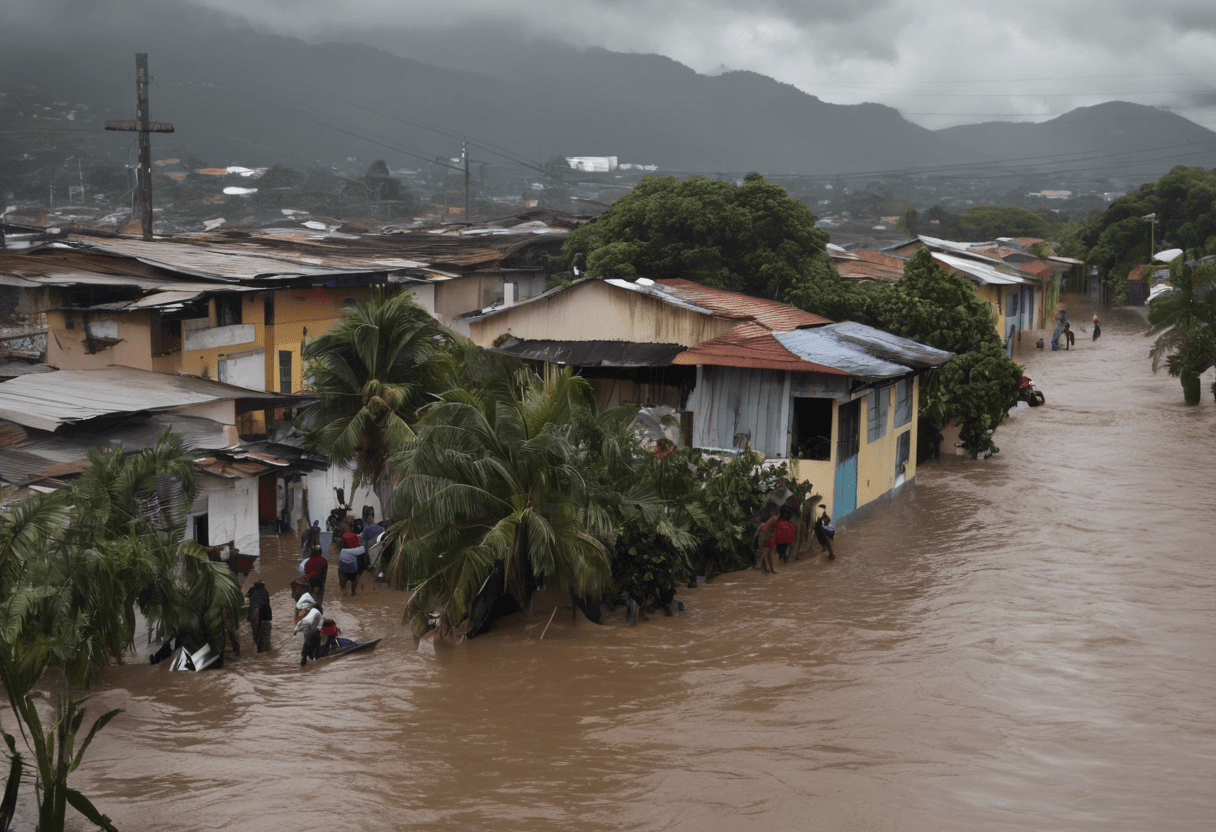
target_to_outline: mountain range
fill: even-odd
[[[659,165],[665,172],[739,173],[752,170],[825,175],[977,164],[980,170],[1003,170],[1000,160],[1068,169],[1100,167],[1151,178],[1180,163],[1216,167],[1216,134],[1176,115],[1119,101],[1075,111],[1043,124],[978,124],[933,131],[912,124],[892,108],[880,104],[836,105],[755,72],[704,75],[662,56],[626,54],[548,42],[519,45],[490,31],[391,33],[377,46],[360,43],[304,43],[214,12],[168,2],[140,5],[138,19],[65,27],[61,33],[0,32],[0,118],[7,126],[8,147],[42,137],[43,146],[64,142],[108,119],[133,118],[133,52],[150,52],[152,119],[175,123],[176,133],[154,138],[156,156],[183,155],[230,164],[262,165],[384,158],[394,167],[459,155],[462,136],[475,140],[474,157],[523,172],[527,165],[555,155],[615,155],[623,162]],[[129,133],[89,137],[119,154],[130,146]]]

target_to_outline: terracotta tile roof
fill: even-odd
[[[1055,273],[1057,269],[1054,265],[1046,261],[1032,261],[1016,265],[1020,270],[1034,275],[1038,277],[1046,277]]]
[[[773,336],[772,331],[756,323],[749,322],[736,327],[722,336],[702,343],[683,351],[672,360],[675,365],[709,365],[745,368],[814,372],[838,375],[849,375],[844,371],[803,360],[782,346]]]
[[[1145,265],[1140,265],[1132,268],[1129,272],[1127,279],[1131,281],[1143,281],[1145,272],[1149,267]]]
[[[828,319],[809,313],[789,305],[722,289],[709,287],[682,279],[664,279],[656,282],[675,296],[728,317],[745,321],[752,320],[768,331],[789,331],[805,326],[816,326],[831,323]]]

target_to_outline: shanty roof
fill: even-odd
[[[786,331],[808,326],[817,326],[830,323],[828,319],[779,302],[755,297],[741,293],[706,286],[682,279],[667,279],[657,281],[658,286],[672,295],[710,310],[721,315],[742,320],[752,320],[771,331]]]
[[[642,343],[607,341],[512,340],[511,340],[498,347],[494,351],[531,360],[536,360],[556,364],[583,367],[641,367],[670,365],[674,357],[685,348],[681,344]]]
[[[845,375],[871,381],[895,378],[945,363],[953,354],[854,322],[842,322],[813,328],[772,333],[754,325],[743,325],[721,337],[690,348],[675,358],[675,364],[712,365]]]
[[[1036,282],[1032,277],[1015,275],[1010,267],[998,269],[995,265],[968,257],[961,257],[934,251],[931,256],[936,260],[961,272],[983,284],[997,284],[1001,285],[1030,284]]]
[[[876,280],[890,282],[896,282],[902,278],[906,261],[902,258],[876,251],[860,249],[850,250],[839,249],[838,251],[829,250],[829,257],[842,278],[856,280]]]
[[[61,370],[56,372],[23,376],[0,383],[0,417],[28,427],[52,431],[62,426],[106,415],[164,410],[223,401],[244,400],[260,400],[266,403],[296,401],[296,397],[254,390],[191,376],[177,376],[118,366],[92,370]]]

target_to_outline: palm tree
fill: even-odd
[[[114,450],[90,450],[90,467],[70,489],[22,500],[0,515],[0,680],[37,770],[40,830],[62,830],[68,803],[104,829],[112,826],[83,795],[67,786],[68,775],[76,768],[97,731],[119,712],[113,710],[96,720],[79,748],[75,743],[84,721],[83,699],[73,699],[68,692],[133,647],[137,609],[155,630],[174,633],[196,620],[220,633],[224,612],[240,608],[240,593],[227,568],[209,561],[203,549],[193,542],[183,542],[184,518],[168,519],[157,501],[158,477],[177,481],[188,496],[194,493],[192,466],[179,441],[167,433],[150,449],[128,456]],[[61,669],[66,686],[58,691],[49,725],[45,724],[35,687],[49,668]],[[13,800],[23,764],[13,763],[9,773]],[[4,732],[11,758],[20,759],[15,738]],[[0,805],[0,821],[8,811]]]
[[[335,327],[312,341],[304,349],[308,390],[317,399],[303,409],[297,423],[304,431],[306,445],[336,463],[354,466],[354,484],[373,488],[386,511],[391,501],[392,485],[385,468],[388,458],[414,438],[412,426],[419,407],[428,402],[428,394],[444,389],[453,371],[448,349],[455,337],[436,323],[406,292],[389,296],[378,289],[368,301],[353,303],[344,319]]]
[[[406,607],[418,633],[425,629],[428,614],[436,614],[443,632],[450,632],[470,615],[475,600],[490,578],[521,607],[526,607],[537,581],[558,582],[581,596],[597,596],[611,581],[606,546],[586,529],[587,488],[575,464],[578,454],[567,433],[572,410],[588,400],[588,383],[564,370],[547,385],[531,374],[517,373],[510,395],[501,388],[455,391],[425,413],[416,434],[391,461],[397,481],[395,512],[402,519],[392,530],[400,548],[389,569],[394,584],[417,590]]]
[[[1198,404],[1200,397],[1200,375],[1216,362],[1216,267],[1209,264],[1196,267],[1190,262],[1182,263],[1180,257],[1171,264],[1169,283],[1173,289],[1150,302],[1148,319],[1151,326],[1147,334],[1159,336],[1150,352],[1154,373],[1164,358],[1168,374],[1180,378],[1186,404]]]

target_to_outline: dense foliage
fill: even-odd
[[[917,225],[912,232],[948,239],[975,242],[989,241],[1001,236],[1010,237],[1032,237],[1046,239],[1058,229],[1060,222],[1051,211],[1036,212],[1014,205],[978,205],[969,208],[959,215],[939,205],[935,205],[919,216],[913,217]],[[905,226],[909,218],[905,215]]]
[[[82,699],[73,699],[64,685],[57,685],[49,715],[36,688],[52,670],[69,686],[79,686],[110,661],[118,661],[133,646],[137,614],[147,621],[153,634],[165,638],[189,631],[201,641],[221,641],[242,600],[227,566],[211,562],[199,544],[181,541],[184,521],[160,510],[156,496],[158,478],[177,480],[188,500],[194,493],[192,464],[179,442],[167,434],[153,448],[133,454],[92,449],[89,468],[70,488],[17,502],[0,516],[0,679],[37,773],[40,830],[62,830],[68,804],[99,826],[110,828],[109,822],[85,797],[66,783],[96,734],[118,711],[101,715],[77,747],[85,715]],[[3,733],[11,761],[9,787],[0,816],[10,816],[24,761],[13,736]]]
[[[1216,170],[1178,166],[1157,181],[1143,185],[1135,191],[1113,201],[1105,211],[1092,214],[1078,232],[1065,241],[1063,254],[1080,258],[1097,267],[1116,301],[1127,300],[1126,278],[1131,267],[1150,262],[1154,249],[1180,248],[1194,251],[1199,255],[1216,254]],[[1147,218],[1155,214],[1155,229]]]
[[[596,220],[571,232],[562,251],[570,264],[577,253],[584,256],[587,272],[592,276],[626,278],[647,277],[652,279],[679,278],[775,299],[824,256],[827,235],[814,227],[815,218],[808,208],[758,174],[749,174],[742,185],[696,176],[681,180],[671,177],[649,176]]]

